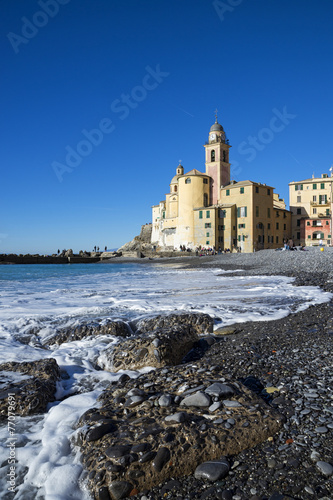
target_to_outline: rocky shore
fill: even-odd
[[[225,458],[222,445],[220,461],[226,461],[228,472],[218,478],[210,472],[222,469],[208,468],[205,473],[196,472],[179,478],[170,471],[169,477],[157,486],[138,491],[134,488],[126,493],[139,500],[188,500],[192,499],[255,500],[312,499],[333,500],[333,379],[332,375],[333,357],[333,302],[313,307],[275,322],[252,322],[236,325],[215,333],[215,340],[207,350],[193,349],[185,364],[175,368],[179,376],[192,369],[198,373],[209,373],[213,369],[214,375],[243,385],[284,419],[279,431],[263,439],[261,443]],[[326,291],[333,292],[333,249],[327,247],[322,253],[318,247],[304,251],[263,251],[256,254],[231,254],[200,258],[162,259],[166,265],[186,267],[215,267],[232,272],[250,275],[283,275],[295,277],[295,285],[319,286]],[[159,375],[155,372],[151,375],[152,381]],[[229,415],[232,424],[235,415]],[[196,389],[201,387],[198,379]]]
[[[103,391],[96,405],[80,417],[72,444],[80,448],[86,483],[96,500],[119,500],[130,497],[139,500],[222,500],[333,500],[333,494],[333,300],[277,321],[249,322],[213,330],[213,321],[208,315],[187,313],[151,317],[135,322],[115,321],[87,324],[72,329],[57,331],[42,344],[44,349],[52,349],[52,345],[102,334],[121,337],[119,344],[105,350],[95,361],[96,368],[107,370],[134,370],[153,365],[154,370],[132,379],[124,374]],[[232,275],[283,275],[295,277],[295,285],[319,286],[325,291],[333,293],[333,248],[313,248],[308,251],[263,251],[256,254],[230,254],[206,257],[142,260],[142,264],[151,266],[156,262],[179,267],[215,267]],[[28,363],[8,363],[0,367],[4,371],[19,373],[17,380],[9,389],[19,395],[19,406],[22,415],[44,413],[47,403],[54,400],[57,380],[65,377],[53,359]],[[3,390],[1,415],[6,404]],[[119,258],[112,261],[114,265],[125,260]]]

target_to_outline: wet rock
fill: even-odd
[[[333,474],[333,466],[330,464],[326,462],[322,461],[318,461],[316,464],[317,467],[320,472],[326,476],[332,476]]]
[[[231,387],[227,385],[222,383],[216,382],[208,387],[205,391],[208,394],[212,396],[220,397],[223,399],[225,399],[235,394],[235,390]]]
[[[106,321],[101,320],[100,322],[96,321],[92,323],[87,323],[74,327],[69,327],[69,328],[57,331],[55,335],[44,340],[43,345],[61,344],[67,342],[77,341],[90,336],[103,335],[109,335],[126,338],[132,335],[133,333],[128,323],[120,320],[114,321],[110,320]]]
[[[194,474],[197,479],[205,479],[209,481],[214,482],[226,477],[230,469],[228,461],[225,458],[220,460],[216,460],[202,463],[196,469]]]
[[[264,401],[236,381],[224,376],[223,384],[234,389],[232,402],[234,406],[229,408],[223,404],[224,390],[215,392],[215,402],[219,404],[212,414],[208,409],[211,405],[212,399],[206,390],[222,378],[218,367],[208,366],[199,370],[197,366],[185,364],[173,367],[160,368],[148,373],[142,374],[137,378],[111,384],[99,397],[99,407],[85,413],[81,418],[82,433],[81,453],[83,458],[82,462],[88,474],[88,486],[93,495],[97,496],[98,488],[108,487],[111,495],[110,484],[127,483],[140,492],[145,489],[153,488],[164,481],[194,474],[197,467],[206,462],[213,462],[197,472],[209,480],[223,476],[221,455],[234,455],[267,439],[281,428],[282,420],[277,412],[269,408]],[[90,432],[95,432],[101,415],[104,426],[106,422],[115,426],[115,431],[105,434],[99,439],[92,441],[86,439]],[[131,408],[119,404],[119,397],[125,401],[134,397],[142,398],[145,402]],[[160,402],[168,404],[161,407]],[[248,427],[243,427],[244,423],[248,423]],[[96,477],[101,480],[96,484]]]
[[[112,500],[120,500],[125,498],[129,495],[133,488],[132,484],[126,481],[114,481],[110,484],[109,489],[109,491],[111,495]]]
[[[211,405],[211,398],[206,394],[200,391],[185,398],[181,401],[180,406],[184,406],[191,407],[191,406],[198,407],[207,407]]]
[[[170,451],[167,447],[163,447],[158,450],[158,451],[155,458],[154,457],[153,465],[157,472],[161,472],[163,468],[170,459]]]
[[[60,369],[55,359],[51,358],[48,359],[22,363],[14,362],[5,363],[0,365],[0,371],[9,372],[18,372],[28,377],[20,382],[11,383],[9,376],[7,385],[0,391],[0,420],[5,420],[8,416],[8,393],[15,394],[15,414],[18,416],[26,416],[45,412],[48,404],[49,403],[55,401],[56,383],[61,378]]]
[[[180,364],[185,355],[191,350],[198,340],[198,332],[203,328],[207,328],[213,321],[208,315],[192,314],[184,314],[182,315],[173,315],[160,317],[156,320],[152,318],[148,320],[142,320],[137,324],[139,334],[105,350],[97,360],[97,364],[102,368],[107,369],[106,367],[111,366],[113,371],[118,371],[121,369],[127,369],[136,370],[147,366],[160,367]]]

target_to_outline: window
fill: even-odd
[[[328,178],[328,175],[327,174],[323,174],[322,177],[323,178]],[[330,236],[329,235],[329,237],[330,237]]]
[[[209,239],[207,242],[206,240],[206,245],[209,245],[210,243]]]
[[[301,213],[301,208],[297,208],[297,214],[300,215]]]
[[[163,211],[162,216],[163,219],[165,219],[165,211]]]
[[[311,235],[308,235],[308,239],[311,239]]]
[[[229,196],[230,195],[230,191],[228,188],[226,191],[226,196]]]
[[[300,203],[301,201],[301,196],[297,196],[297,203]]]
[[[326,209],[326,215],[330,215],[330,209]]]
[[[212,150],[211,153],[211,162],[214,162],[215,160],[215,150]]]
[[[327,195],[319,195],[319,204],[327,204]]]
[[[257,185],[255,188],[255,192],[258,193],[259,193],[259,188]]]
[[[261,243],[261,235],[258,235],[258,243]]]
[[[210,211],[206,211],[206,218],[210,218]]]
[[[191,179],[190,178],[186,178],[185,182],[186,184],[190,184],[191,183]]]
[[[317,214],[317,210],[315,207],[313,210],[313,214]]]
[[[245,235],[242,235],[242,241],[245,241]]]
[[[226,210],[219,210],[219,218],[225,218],[226,216]]]
[[[240,194],[244,194],[244,187],[241,187],[240,190]]]
[[[317,201],[317,197],[315,194],[313,197],[313,202],[316,202]]]
[[[267,217],[270,218],[271,216],[270,208],[268,206],[267,211]]]
[[[303,190],[303,184],[295,184],[295,189],[296,191]]]
[[[297,238],[299,241],[300,237],[300,232],[297,232]]]
[[[267,229],[269,229],[270,231],[271,227],[270,223],[269,222],[267,225]]]
[[[256,206],[256,217],[259,217],[259,206]]]
[[[247,217],[247,208],[246,206],[244,207],[238,207],[237,210],[237,216],[240,217]]]
[[[307,226],[310,226],[310,221],[307,221]]]
[[[297,227],[300,227],[301,219],[297,219]]]
[[[208,206],[208,195],[209,194],[205,193],[204,192],[203,203],[205,207]]]
[[[278,231],[279,227],[279,223],[276,223],[276,228]]]
[[[174,188],[174,192],[177,192],[177,186],[175,184]]]
[[[240,243],[241,239],[241,236],[239,234],[238,236],[238,240]]]
[[[223,162],[228,162],[227,153],[226,151],[223,151]]]
[[[211,228],[211,223],[205,223],[205,228]]]
[[[210,233],[208,231],[206,234],[206,237],[209,237],[210,235]]]
[[[202,219],[203,217],[203,212],[201,211],[199,211],[199,219]]]
[[[320,189],[325,189],[325,183],[321,183],[320,185]]]
[[[329,221],[326,221],[326,225],[329,225]]]
[[[241,229],[241,228],[245,228],[245,224],[238,224],[238,228]]]
[[[284,224],[284,230],[286,230],[286,224]]]
[[[204,184],[208,184],[208,179],[207,178],[203,178],[203,182]]]
[[[277,245],[279,242],[279,238],[280,237],[276,236],[276,241]]]
[[[270,195],[270,189],[267,189],[267,195]]]
[[[315,182],[313,185],[313,190],[316,190],[317,189],[317,185]]]
[[[279,217],[280,215],[278,211],[276,211],[276,217]]]

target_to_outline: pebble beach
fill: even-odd
[[[238,380],[265,400],[267,404],[284,416],[284,423],[280,431],[260,444],[237,455],[228,457],[230,468],[228,475],[221,481],[213,481],[198,479],[194,476],[167,481],[151,490],[139,494],[133,498],[144,500],[170,499],[175,500],[203,499],[244,500],[278,500],[289,499],[306,500],[310,499],[333,500],[333,349],[333,312],[332,301],[272,322],[250,322],[236,325],[232,328],[202,356],[194,361],[198,371],[207,369],[212,366],[220,366],[222,375]],[[317,286],[326,291],[333,292],[333,248],[323,248],[315,247],[305,251],[280,251],[266,250],[253,254],[226,254],[208,257],[162,259],[166,265],[192,267],[212,266],[244,275],[282,275],[294,277],[296,285]]]

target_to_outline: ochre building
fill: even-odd
[[[292,233],[295,244],[307,246],[316,246],[320,244],[327,245],[331,245],[332,239],[332,196],[333,178],[327,174],[322,174],[320,178],[313,178],[295,182],[295,180],[289,184],[289,189],[290,209],[292,213]]]
[[[283,240],[291,238],[291,212],[287,210],[284,201],[274,192],[274,188],[265,184],[247,180],[239,182],[230,180],[229,144],[222,126],[218,123],[217,119],[210,129],[208,141],[205,145],[205,173],[193,169],[186,173],[182,165],[178,165],[176,172],[170,183],[170,191],[164,200],[152,207],[152,244],[159,249],[177,249],[184,247],[194,250],[201,248],[211,248],[234,251],[251,252],[266,248],[278,248],[283,246]]]

